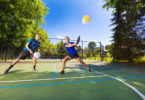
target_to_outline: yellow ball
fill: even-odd
[[[83,19],[84,19],[85,22],[89,22],[90,21],[90,17],[91,16],[85,15]]]

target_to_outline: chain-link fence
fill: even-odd
[[[63,58],[68,55],[68,53],[64,46],[65,42],[66,43],[64,39],[56,38],[48,38],[46,42],[46,39],[45,41],[41,40],[40,42],[41,44],[39,50],[40,48],[41,58],[40,56],[39,60],[61,60],[61,62]],[[103,58],[106,57],[106,52],[108,52],[104,50],[104,46],[100,43],[102,42],[88,41],[80,40],[79,44],[77,46],[83,49],[85,52],[82,51],[77,48],[75,48],[75,49],[82,60],[98,60],[102,61],[106,59]],[[6,50],[5,51],[0,53],[0,59],[3,61],[9,60],[13,60],[17,58],[25,46],[24,44],[28,43],[25,40],[22,47],[21,45],[16,47],[16,48],[12,45],[8,45]],[[72,42],[76,43],[76,40],[71,40],[70,38],[70,42]],[[30,57],[27,57],[27,59],[30,59]]]

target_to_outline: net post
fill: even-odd
[[[101,58],[101,42],[99,42],[100,44],[100,60]]]
[[[103,61],[102,56],[101,44],[101,41],[100,44],[100,53],[101,63]]]
[[[95,61],[96,59],[96,52],[97,46],[96,44],[95,53]]]
[[[83,60],[83,50],[82,52],[82,62]],[[83,40],[82,42],[82,50],[83,48]]]
[[[63,40],[61,38],[61,62],[62,60],[62,42]]]

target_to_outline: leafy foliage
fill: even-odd
[[[143,43],[141,38],[141,34],[144,34],[144,29],[140,29],[142,28],[145,23],[144,21],[145,11],[145,1],[143,0],[137,0],[139,1],[133,0],[103,0],[107,3],[104,6],[103,4],[103,8],[105,8],[108,10],[109,8],[113,8],[113,18],[111,19],[112,23],[111,25],[115,26],[112,30],[113,33],[114,31],[112,38],[113,44],[111,47],[112,53],[115,60],[127,60],[130,62],[134,61],[132,60],[134,59],[138,59],[142,57],[143,55],[140,51],[145,49],[145,45]],[[140,26],[141,28],[139,29],[136,28]]]

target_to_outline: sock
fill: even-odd
[[[35,69],[36,66],[32,67]]]
[[[10,70],[13,66],[14,65],[10,65],[10,67],[8,69]]]

